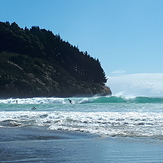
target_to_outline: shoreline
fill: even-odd
[[[48,163],[58,162],[59,163],[77,163],[102,163],[115,162],[119,163],[124,162],[128,163],[133,162],[137,163],[142,162],[154,162],[161,163],[163,159],[163,144],[156,143],[146,139],[138,138],[114,137],[104,137],[90,134],[86,133],[75,132],[59,131],[48,130],[43,127],[28,127],[20,127],[0,128],[0,151],[1,149],[0,158],[0,162],[41,162],[45,161]]]

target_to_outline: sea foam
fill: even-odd
[[[128,112],[130,113],[123,112],[119,113],[115,112],[64,112],[57,111],[51,112],[36,112],[28,111],[30,112],[22,111],[24,112],[1,112],[0,121],[0,126],[3,127],[17,127],[21,127],[25,125],[29,125],[42,126],[49,128],[51,130],[60,130],[75,131],[86,132],[94,134],[113,136],[133,136],[138,137],[142,136],[163,137],[162,127],[163,125],[163,114],[159,113],[146,113]]]

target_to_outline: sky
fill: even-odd
[[[0,0],[1,4],[0,17],[0,21],[4,22],[9,21],[10,23],[15,22],[22,28],[26,27],[30,28],[33,26],[39,26],[40,28],[44,28],[51,31],[55,34],[59,34],[63,40],[67,41],[73,45],[77,46],[82,51],[86,51],[93,57],[99,59],[107,77],[108,77],[108,82],[106,83],[111,89],[114,95],[120,94],[125,95],[130,95],[159,96],[163,96],[163,45],[163,0],[25,0],[27,1],[19,0]]]

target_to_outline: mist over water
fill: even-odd
[[[162,84],[163,78],[163,73],[140,73],[136,74],[121,74],[109,77],[107,84],[111,89],[114,95],[133,96],[157,96],[155,97],[162,96],[163,98],[163,82]]]

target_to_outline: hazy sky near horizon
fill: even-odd
[[[63,40],[68,41],[73,45],[78,46],[81,51],[87,51],[92,57],[97,58],[101,61],[101,64],[107,76],[109,77],[108,84],[111,88],[114,94],[121,92],[126,92],[126,94],[137,94],[142,95],[144,90],[144,94],[153,95],[163,95],[162,75],[163,67],[162,60],[163,62],[163,0],[45,0],[29,0],[25,1],[21,0],[1,0],[0,21],[9,21],[10,23],[15,22],[22,28],[26,27],[31,28],[31,26],[37,26],[50,30],[55,34],[59,34]],[[159,93],[152,93],[158,83],[158,79],[161,87],[157,88]]]

